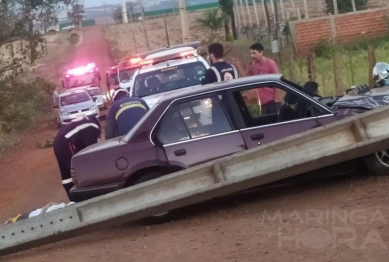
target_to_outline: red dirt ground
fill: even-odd
[[[82,236],[1,258],[0,261],[8,262],[81,261],[85,262],[100,261],[169,261],[173,262],[192,261],[297,261],[305,262],[330,261],[354,262],[359,261],[387,261],[389,244],[389,197],[387,192],[389,177],[371,177],[362,173],[346,177],[328,180],[323,180],[275,189],[257,190],[211,201],[184,209],[185,217],[180,220],[160,225],[148,226],[140,222],[111,228],[105,228],[98,232]],[[54,125],[47,124],[43,126],[0,160],[1,179],[0,190],[1,216],[2,221],[19,212],[29,211],[53,201],[67,201],[62,186],[58,168],[51,148],[40,149],[34,144],[54,137],[57,131]],[[100,68],[106,66],[109,60],[102,37],[99,28],[89,28],[85,33],[93,43],[84,48],[80,47],[80,55],[91,54]],[[297,241],[284,239],[295,235],[299,232]],[[277,214],[280,210],[280,219],[271,220]],[[271,217],[262,216],[266,210]],[[315,220],[321,213],[322,217]]]

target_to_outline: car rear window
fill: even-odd
[[[141,97],[152,95],[177,89],[201,84],[201,80],[205,73],[206,69],[205,65],[201,62],[197,61],[197,62],[174,66],[166,67],[165,68],[144,73],[137,75],[134,81],[134,96]]]
[[[60,98],[60,102],[62,106],[70,105],[80,103],[85,102],[90,100],[90,98],[86,92],[81,92],[79,93],[72,93],[69,95],[63,96]]]
[[[88,90],[89,95],[92,96],[101,95],[102,94],[100,90],[98,89],[90,89],[92,90]]]

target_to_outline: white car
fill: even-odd
[[[96,105],[92,98],[87,91],[83,90],[76,90],[66,92],[59,95],[58,105],[55,105],[56,110],[55,111],[58,126],[66,125],[75,118],[80,115],[85,115],[94,117],[99,118],[100,114],[99,113],[99,109]]]

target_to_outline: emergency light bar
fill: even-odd
[[[79,67],[71,69],[70,68],[67,72],[67,77],[71,75],[73,75],[77,76],[82,75],[89,72],[94,72],[92,71],[97,70],[95,63],[89,63],[85,66]]]
[[[188,46],[181,47],[183,46],[168,50],[165,49],[161,51],[150,54],[144,58],[140,57],[136,57],[136,55],[133,57],[129,57],[125,60],[119,64],[119,70],[141,67],[146,65],[150,65],[163,62],[170,60],[182,58],[188,58],[196,55],[197,50],[192,47]]]

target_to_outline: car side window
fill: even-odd
[[[291,92],[286,92],[274,84],[270,84],[265,86],[254,87],[250,89],[240,90],[234,92],[234,98],[237,103],[247,128],[248,127],[253,127],[267,125],[300,119],[311,117],[313,110],[314,115],[318,115],[322,114],[320,110],[314,106],[310,101],[295,95]]]
[[[190,139],[188,131],[178,112],[175,107],[171,106],[166,112],[162,119],[161,125],[158,134],[158,140],[163,144],[169,144],[184,141]]]
[[[194,100],[175,104],[176,105],[170,107],[165,114],[162,120],[161,127],[158,133],[158,139],[162,144],[166,144],[178,142],[196,138],[229,132],[233,130],[233,128],[221,105],[219,96],[210,96],[203,98]]]

